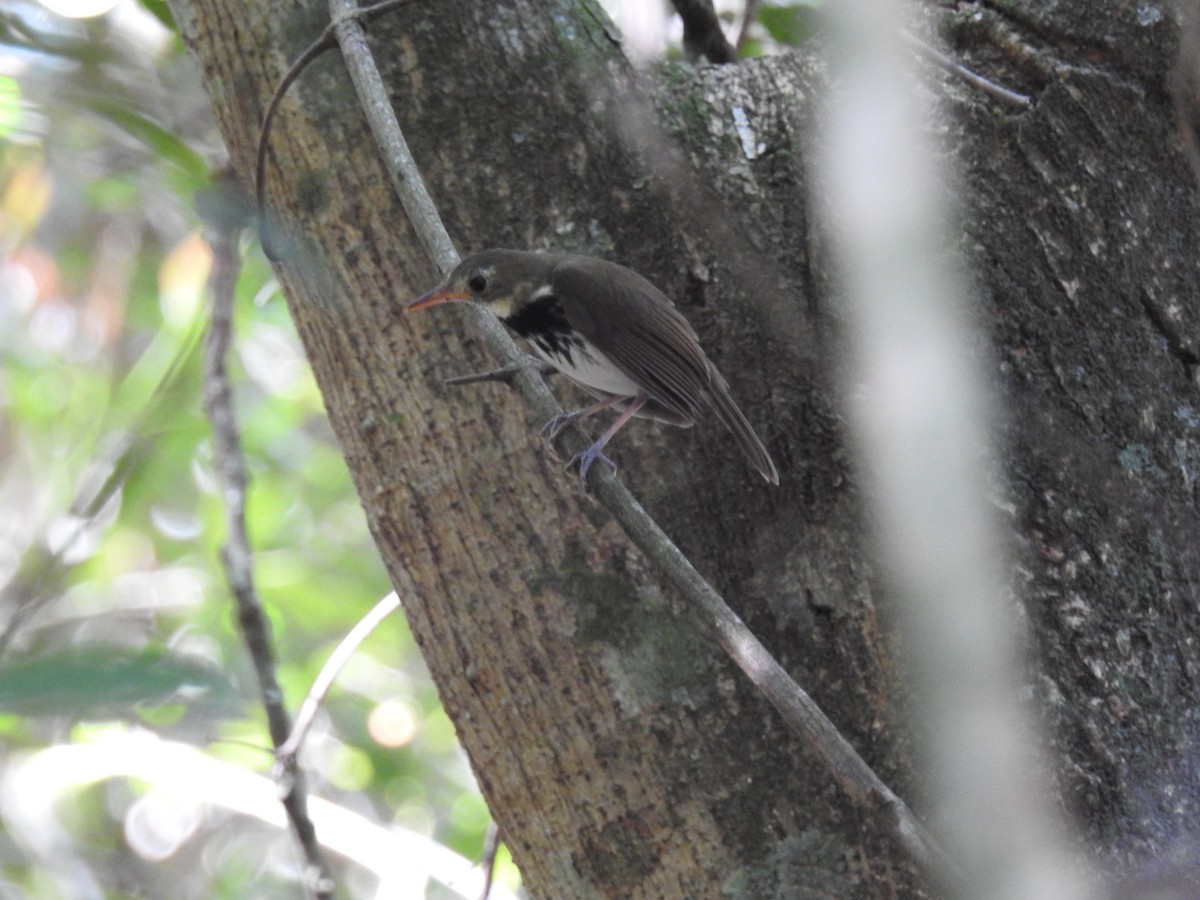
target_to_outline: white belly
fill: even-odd
[[[639,386],[604,357],[602,353],[589,342],[583,340],[582,346],[571,346],[571,364],[561,358],[547,353],[534,342],[530,342],[536,354],[548,362],[561,372],[584,387],[610,395],[631,398],[640,392]]]

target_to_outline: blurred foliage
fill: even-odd
[[[280,827],[215,802],[237,773],[270,771],[263,714],[219,561],[225,517],[215,489],[210,434],[200,405],[206,281],[212,260],[193,201],[225,159],[200,81],[188,63],[164,0],[122,0],[112,12],[87,20],[62,19],[29,0],[0,5],[0,755],[0,893],[42,897],[294,897],[300,875],[291,839]],[[389,587],[284,303],[256,244],[247,236],[236,301],[237,347],[231,365],[250,475],[248,515],[258,589],[271,618],[287,703],[296,709],[336,643]],[[312,792],[376,824],[403,826],[476,860],[489,817],[403,619],[386,621],[344,669],[304,749]],[[747,23],[740,3],[720,7],[731,33],[741,27],[744,56],[776,51],[810,36],[814,0],[754,5]],[[333,854],[341,896],[372,896],[378,883],[361,868]],[[501,854],[500,881],[517,883],[511,859]],[[169,756],[186,745],[204,749],[204,756]],[[189,789],[201,799],[169,799]]]
[[[797,47],[817,34],[819,10],[823,0],[792,0],[792,2],[761,5],[756,12],[755,21],[761,32],[755,27],[749,28],[740,48],[743,57],[761,56],[773,48]]]
[[[10,714],[80,719],[136,717],[139,708],[161,709],[173,702],[194,707],[212,716],[237,715],[234,687],[221,671],[206,663],[171,653],[158,646],[119,652],[93,644],[74,647],[15,663],[0,663],[0,708]]]
[[[820,9],[825,0],[774,0],[768,3],[761,0],[712,0],[727,41],[737,48],[740,57],[746,59],[785,52],[810,40],[818,33]],[[638,8],[631,18],[641,27],[655,17],[646,15],[646,9],[657,4],[661,13],[666,56],[673,59],[682,59],[682,25],[669,0],[601,0],[602,5],[620,23],[625,13]],[[634,40],[635,45],[642,45],[644,41]]]
[[[0,892],[40,897],[295,897],[299,875],[290,837],[278,827],[210,807],[178,838],[178,815],[148,814],[145,800],[160,790],[99,765],[107,746],[131,727],[206,749],[212,758],[266,774],[272,762],[262,712],[219,561],[225,517],[215,491],[209,430],[200,405],[206,280],[211,259],[192,200],[224,158],[201,85],[172,31],[165,3],[124,3],[106,16],[77,22],[54,16],[29,1],[0,7],[0,579],[0,759]],[[272,621],[287,703],[295,710],[340,637],[390,588],[284,303],[266,263],[248,237],[237,292],[237,347],[231,364],[251,481],[247,509],[258,587]],[[342,674],[304,751],[313,793],[377,822],[411,828],[474,860],[480,852],[488,815],[401,616],[386,621]],[[96,781],[56,768],[35,808],[7,780],[29,781],[33,765],[58,749],[90,751]],[[370,896],[376,882],[362,870],[332,854],[343,896]]]

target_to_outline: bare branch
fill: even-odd
[[[238,239],[246,221],[234,212],[238,208],[232,178],[215,178],[217,199],[208,209],[208,235],[213,257],[209,286],[211,321],[205,349],[204,406],[213,428],[214,466],[226,512],[228,535],[220,556],[236,603],[239,626],[256,671],[272,743],[277,748],[287,740],[291,727],[276,674],[276,664],[269,623],[253,584],[253,557],[246,530],[245,509],[247,478],[226,360],[232,341],[235,286],[240,266]],[[284,787],[283,805],[306,862],[305,887],[320,900],[333,900],[333,885],[323,861],[307,806],[305,780],[293,761],[280,782]]]
[[[934,47],[926,43],[907,30],[902,30],[901,34],[904,39],[932,61],[946,70],[990,95],[1008,104],[1027,109],[1033,105],[1030,97],[995,83],[964,66]]]
[[[682,20],[684,28],[683,44],[687,60],[694,61],[703,58],[714,64],[726,64],[736,62],[738,58],[737,50],[727,40],[711,0],[672,0],[673,7]]]
[[[302,705],[291,733],[285,742],[277,748],[276,757],[282,766],[293,765],[322,702],[342,668],[362,643],[388,615],[400,608],[400,600],[393,590],[377,603],[354,627],[342,640],[320,671]]]
[[[594,491],[633,542],[683,596],[705,629],[713,635],[732,660],[768,698],[787,723],[824,762],[833,778],[863,810],[874,815],[891,836],[921,867],[944,876],[953,866],[904,802],[873,772],[809,696],[794,681],[625,488],[605,466],[595,466],[589,478]],[[413,226],[434,263],[446,273],[459,259],[396,119],[362,29],[355,16],[355,0],[330,0],[331,15],[345,62],[391,178]],[[469,306],[472,326],[491,350],[509,365],[518,365],[524,357],[495,316]],[[513,384],[532,409],[547,420],[563,412],[541,378],[526,366],[513,377]],[[585,449],[583,434],[576,429],[565,429],[557,439],[572,455]]]
[[[742,15],[741,21],[735,43],[735,47],[740,56],[749,37],[750,26],[751,28],[757,15],[760,0],[745,0]]]
[[[499,826],[493,819],[488,825],[485,836],[481,861],[483,872],[484,885],[479,900],[489,900],[494,882],[496,860],[501,842]]]

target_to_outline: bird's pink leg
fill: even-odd
[[[603,448],[629,420],[648,401],[646,396],[639,394],[630,401],[628,406],[606,431],[586,450],[572,458],[567,467],[579,462],[579,477],[586,491],[587,484],[586,478],[589,468],[598,458],[608,464],[615,474],[617,468],[616,464],[603,453]],[[627,398],[616,398],[596,407],[601,408]]]
[[[614,396],[578,411],[558,414],[546,423],[542,430],[549,440],[553,439],[566,428],[591,415],[629,398],[618,396]]]

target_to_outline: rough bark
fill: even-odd
[[[269,198],[294,240],[278,270],[377,542],[494,814],[534,896],[914,896],[920,882],[683,616],[613,526],[546,450],[533,423],[499,385],[448,390],[443,377],[488,366],[449,307],[405,321],[401,303],[435,280],[395,201],[335,53],[303,75],[274,131]],[[460,248],[549,246],[606,255],[642,270],[677,300],[775,456],[784,482],[774,491],[741,464],[731,439],[713,421],[689,431],[636,423],[613,446],[624,479],[884,777],[913,801],[903,691],[893,675],[893,639],[860,537],[864,530],[834,402],[838,323],[810,222],[805,177],[811,118],[823,87],[818,67],[804,54],[701,70],[669,64],[640,81],[623,62],[610,25],[590,3],[461,0],[405,7],[370,26],[403,125]],[[1037,107],[1019,116],[961,84],[935,76],[950,119],[945,153],[963,171],[964,239],[1007,402],[1011,481],[996,492],[1012,514],[1022,597],[1039,654],[1031,692],[1047,709],[1061,784],[1094,853],[1124,867],[1169,853],[1195,820],[1197,627],[1196,466],[1197,192],[1172,130],[1166,80],[1175,26],[1168,14],[1145,26],[1133,15],[1097,33],[1086,4],[1032,5],[1017,20],[995,3],[947,14],[946,29],[978,65],[1035,94]],[[202,68],[236,168],[249,183],[258,121],[276,80],[325,23],[325,5],[203,0],[172,5],[185,39]]]
[[[1168,82],[1179,34],[1169,9],[1150,6],[1116,12],[1100,28],[1077,3],[1025,11],[1016,20],[993,14],[953,23],[965,44],[987,34],[1007,36],[1038,103],[1036,113],[1008,121],[975,104],[959,102],[953,144],[967,184],[963,243],[984,297],[1008,408],[1009,500],[1019,544],[1019,583],[1038,660],[1030,685],[1046,710],[1063,796],[1078,817],[1086,843],[1122,876],[1137,879],[1171,872],[1180,856],[1194,858],[1197,805],[1197,690],[1199,609],[1197,603],[1196,415],[1200,200],[1176,128]],[[1194,868],[1169,875],[1192,884],[1188,896],[1200,886]]]

